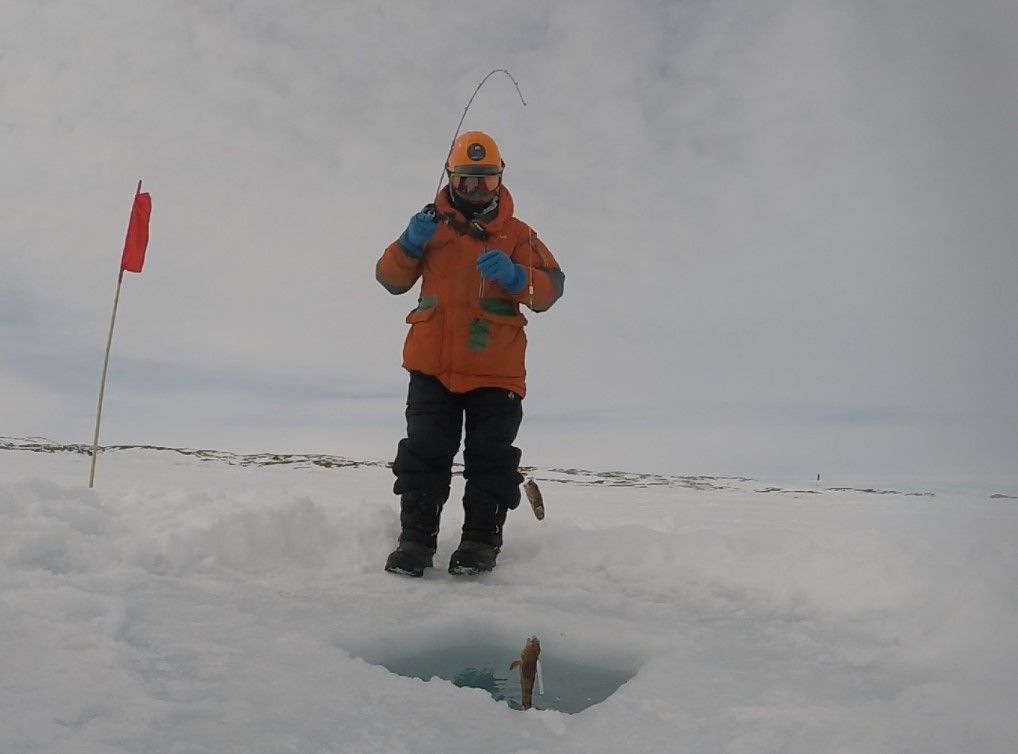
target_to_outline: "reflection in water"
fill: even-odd
[[[469,667],[462,670],[451,679],[454,685],[458,687],[466,687],[475,688],[487,691],[497,701],[503,701],[507,699],[506,693],[507,677],[497,677],[493,668],[480,668]]]

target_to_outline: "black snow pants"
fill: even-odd
[[[464,459],[464,512],[463,539],[487,542],[498,548],[502,543],[501,531],[508,510],[519,507],[522,476],[518,470],[522,452],[513,445],[522,420],[522,402],[519,396],[502,388],[482,388],[463,393],[451,393],[436,378],[411,371],[406,411],[407,435],[399,444],[392,471],[397,476],[393,491],[403,498],[402,522],[405,529],[414,515],[415,503],[423,497],[437,502],[437,516],[449,495],[454,457],[458,451],[465,426]]]

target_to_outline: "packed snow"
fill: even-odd
[[[383,573],[382,565],[397,536],[396,502],[385,462],[335,463],[316,457],[249,456],[142,448],[110,450],[100,456],[95,491],[87,489],[88,457],[70,448],[44,450],[40,442],[9,442],[0,449],[0,751],[13,753],[442,752],[804,752],[1012,753],[1018,743],[1018,489],[993,494],[925,489],[831,489],[818,482],[789,487],[761,480],[533,469],[547,504],[547,518],[538,522],[525,504],[510,516],[498,569],[480,578],[451,577],[444,569],[463,518],[454,498],[446,509],[435,568],[418,580]],[[534,710],[520,711],[476,688],[394,675],[379,660],[453,646],[521,646],[530,634],[541,638],[542,658],[606,668],[632,677],[606,700],[574,715],[560,712],[539,695]]]

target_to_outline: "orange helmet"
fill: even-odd
[[[479,131],[468,131],[456,138],[447,159],[446,168],[449,173],[455,172],[462,174],[485,175],[496,175],[502,173],[504,165],[495,141],[488,135]]]

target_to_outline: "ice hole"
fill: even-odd
[[[525,636],[516,647],[503,644],[464,644],[424,647],[413,653],[384,656],[370,652],[359,653],[366,661],[379,665],[398,675],[428,680],[437,676],[459,686],[485,690],[497,701],[505,701],[511,708],[522,709],[521,690],[518,670],[510,670],[510,664],[519,657]],[[544,694],[539,694],[536,682],[533,697],[533,709],[551,709],[566,713],[577,713],[605,700],[636,674],[636,669],[627,670],[568,660],[556,656],[553,642],[542,642],[541,663]]]

